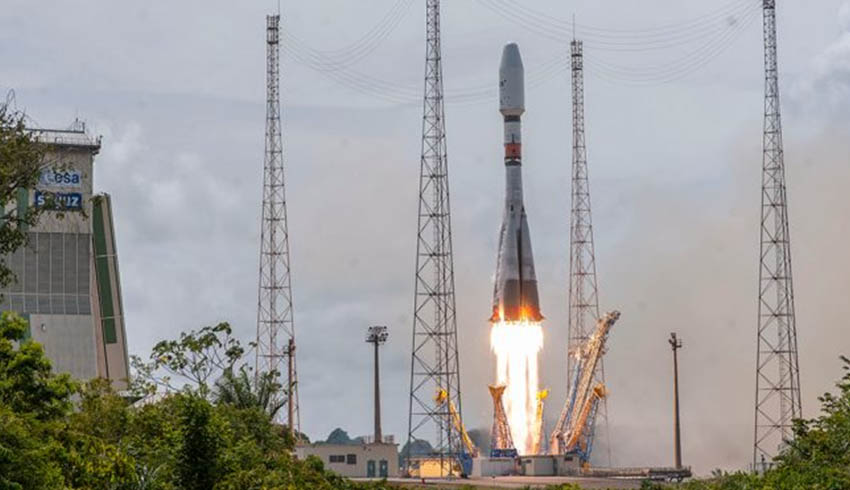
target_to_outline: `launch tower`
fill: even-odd
[[[422,439],[430,441],[434,447],[431,457],[439,460],[439,476],[457,476],[454,463],[466,455],[461,432],[457,427],[462,427],[462,412],[458,353],[448,172],[440,31],[440,0],[426,0],[426,53],[421,156],[420,163],[418,215],[409,407],[408,439],[403,456],[410,470],[412,444]],[[453,410],[458,419],[453,421]]]
[[[263,194],[257,320],[257,352],[255,372],[258,377],[265,372],[278,372],[285,378],[285,393],[279,392],[275,394],[275,400],[285,401],[287,406],[287,426],[296,436],[300,430],[297,375],[295,359],[295,339],[290,268],[290,257],[286,202],[279,91],[279,15],[269,15],[266,19],[267,71],[267,90]]]
[[[779,453],[786,441],[792,438],[792,420],[801,417],[801,402],[788,215],[779,92],[775,0],[763,0],[765,90],[760,240],[759,295],[758,317],[753,466],[760,470]]]
[[[585,132],[583,45],[582,41],[572,40],[571,46],[572,97],[573,117],[573,145],[570,232],[571,241],[568,339],[567,386],[569,392],[573,373],[575,369],[575,355],[582,345],[587,342],[600,316],[599,309],[589,181]],[[607,398],[602,397],[598,412],[607,437],[608,433]],[[584,431],[587,447],[591,447],[595,432],[596,420],[593,416],[587,421],[588,427]],[[595,383],[605,384],[603,361],[600,357],[593,374]],[[610,440],[608,445],[608,460],[611,464]]]

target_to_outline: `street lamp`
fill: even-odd
[[[387,326],[373,326],[368,328],[366,342],[374,345],[374,425],[374,442],[379,443],[383,442],[381,426],[380,403],[379,370],[379,346],[387,341],[388,335]]]

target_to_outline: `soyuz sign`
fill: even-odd
[[[81,193],[60,193],[36,191],[34,195],[34,207],[41,207],[48,205],[53,206],[53,210],[61,211],[64,210],[81,210],[83,201]]]
[[[81,187],[82,181],[82,177],[80,171],[73,169],[44,169],[39,178],[39,185],[46,187],[72,187],[76,188]]]

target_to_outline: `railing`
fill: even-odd
[[[47,144],[73,146],[96,147],[100,147],[101,143],[102,137],[93,138],[83,132],[67,130],[32,130],[36,140],[42,143]]]
[[[364,444],[371,444],[375,443],[375,438],[371,434],[366,436],[360,436],[360,439],[362,439]],[[384,435],[382,442],[384,444],[394,444],[394,435]]]

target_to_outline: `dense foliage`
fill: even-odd
[[[281,426],[273,424],[263,400],[246,395],[219,400],[205,391],[189,386],[151,403],[132,404],[111,390],[108,381],[97,380],[81,385],[66,376],[53,374],[40,344],[25,340],[26,321],[7,311],[0,319],[0,490],[61,489],[146,490],[168,490],[335,489],[388,488],[383,484],[357,484],[326,471],[318,458],[300,462],[291,455],[292,441]],[[244,391],[245,377],[240,374],[234,377]]]

